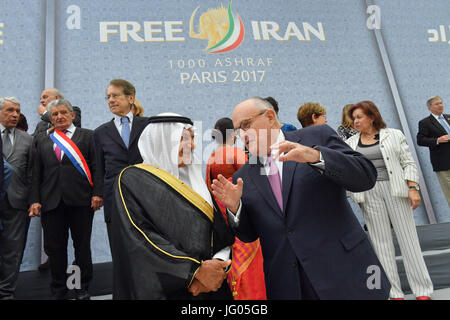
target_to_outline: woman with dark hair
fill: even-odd
[[[346,140],[352,136],[358,132],[353,128],[353,122],[348,112],[349,108],[354,105],[350,104],[348,104],[343,107],[341,124],[336,130],[338,134],[341,139]]]
[[[232,263],[230,271],[228,273],[228,282],[233,294],[234,300],[266,300],[266,294],[262,254],[259,239],[250,243],[245,243],[236,238],[232,248]],[[217,146],[215,151],[208,160],[206,171],[206,182],[211,192],[211,183],[220,174],[231,181],[233,173],[246,163],[248,159],[244,151],[238,147],[233,147],[236,140],[232,120],[228,118],[222,118],[217,121],[214,128],[212,136],[216,140]],[[226,207],[214,196],[217,204],[226,220]]]
[[[409,284],[417,300],[429,300],[434,289],[423,258],[412,212],[420,205],[419,182],[419,175],[404,135],[400,130],[388,128],[375,104],[370,101],[362,101],[350,107],[348,112],[358,133],[346,140],[348,145],[371,160],[377,171],[377,181],[373,189],[360,193],[350,193],[351,197],[361,208],[368,230],[373,247],[391,283],[390,299],[403,300],[404,298],[398,273],[390,222],[396,234],[402,255]]]
[[[24,114],[20,113],[18,122],[16,126],[16,128],[26,132],[28,131],[28,125],[26,117],[25,118]]]

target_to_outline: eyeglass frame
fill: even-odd
[[[121,96],[127,96],[126,94],[122,93],[120,94],[112,94],[108,96],[105,96],[105,100],[108,101],[109,101],[110,98],[116,99],[120,97]]]
[[[264,114],[271,109],[266,109],[253,116],[242,120],[239,127],[234,129],[235,134],[238,136],[240,135],[240,130],[245,131],[249,130],[252,123],[255,119]],[[243,123],[248,124],[248,127],[246,124],[246,128],[245,128],[242,127]]]

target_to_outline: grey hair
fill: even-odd
[[[50,115],[52,107],[60,106],[62,105],[68,107],[68,108],[71,113],[74,112],[71,104],[68,100],[64,99],[58,99],[50,102],[47,106],[47,110],[49,113]]]
[[[261,111],[267,109],[273,110],[275,113],[276,120],[278,121],[278,116],[272,104],[263,98],[258,96],[257,96],[250,98],[255,102],[255,106],[257,106]]]
[[[50,88],[52,89],[48,89],[46,90],[51,90],[51,91],[56,98],[57,95],[58,99],[65,99],[64,95],[61,92],[61,91],[55,88]]]
[[[0,98],[0,110],[2,110],[4,103],[7,101],[11,102],[20,106],[20,101],[15,97],[3,97],[5,98]]]
[[[427,106],[430,107],[435,100],[440,99],[442,101],[444,100],[439,96],[434,96],[430,98],[427,101]]]

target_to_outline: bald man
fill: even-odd
[[[246,243],[260,239],[263,254],[267,299],[389,299],[390,284],[367,238],[346,199],[346,190],[361,192],[372,188],[376,180],[376,171],[370,161],[347,146],[328,125],[320,125],[289,132],[281,131],[275,112],[263,98],[255,97],[241,103],[235,107],[232,117],[234,127],[251,154],[249,161],[234,174],[232,183],[220,175],[212,184],[213,193],[228,209],[228,220],[239,238]],[[374,271],[375,283],[369,278]]]
[[[46,131],[53,126],[50,121],[50,117],[46,109],[48,104],[52,101],[59,99],[64,99],[63,95],[58,89],[54,88],[43,89],[40,99],[40,104],[38,107],[38,112],[41,117],[41,121],[37,125],[33,135],[35,136]],[[81,128],[81,112],[80,108],[76,106],[72,106],[75,113],[75,118],[73,123],[76,127]]]

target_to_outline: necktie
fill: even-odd
[[[438,117],[441,124],[443,126],[447,133],[448,134],[450,135],[450,129],[448,124],[445,120],[443,116],[444,115],[441,115]]]
[[[4,130],[3,141],[3,154],[4,158],[7,158],[10,154],[12,150],[12,145],[10,137],[10,128],[9,130],[8,128]]]
[[[271,188],[279,206],[282,211],[283,211],[283,201],[282,192],[281,179],[279,173],[278,168],[273,160],[272,155],[268,155],[268,159],[269,169],[270,167],[268,178]]]
[[[130,128],[129,121],[128,117],[122,117],[121,120],[122,125],[121,134],[123,140],[127,148],[129,147],[130,132]]]
[[[54,151],[57,158],[60,163],[62,159],[61,154],[61,150],[59,146],[57,145],[56,144],[55,149]],[[65,134],[66,134],[67,130],[62,130],[61,132]]]

